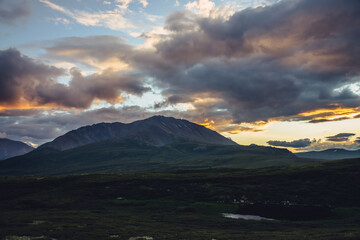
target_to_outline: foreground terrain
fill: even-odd
[[[17,239],[13,236],[28,236],[33,239],[134,239],[138,236],[148,236],[148,239],[178,240],[183,239],[327,239],[360,239],[360,159],[314,163],[293,167],[279,167],[249,170],[212,169],[195,172],[187,172],[132,174],[96,174],[50,177],[0,177],[0,239]],[[297,219],[295,215],[291,220],[257,221],[224,218],[222,213],[239,213],[239,206],[253,203],[271,206],[289,204],[302,206],[327,207],[331,210],[331,215],[320,218]]]

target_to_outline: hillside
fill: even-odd
[[[22,142],[18,141],[11,140],[6,138],[0,138],[0,160],[2,160],[16,156],[22,155],[27,153],[33,150],[34,148]]]
[[[281,149],[270,147],[254,146],[226,145],[214,145],[203,143],[199,143],[179,142],[162,146],[152,146],[132,140],[127,140],[111,139],[67,150],[61,151],[48,148],[38,149],[26,155],[9,159],[0,163],[0,175],[59,175],[79,173],[104,172],[119,172],[123,173],[134,172],[162,172],[189,169],[226,168],[242,168],[249,169],[273,166],[287,166],[300,164],[313,161],[298,158],[286,149]]]

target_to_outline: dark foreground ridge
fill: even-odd
[[[249,170],[217,169],[168,173],[116,174],[93,174],[50,177],[0,177],[0,192],[6,194],[0,194],[0,239],[4,239],[8,236],[26,236],[30,238],[7,238],[10,239],[45,239],[68,240],[108,239],[125,240],[133,239],[172,240],[197,240],[201,239],[236,240],[240,239],[255,240],[263,239],[270,240],[290,239],[295,240],[355,240],[360,238],[360,158],[349,160],[320,162],[293,167],[283,167]],[[256,221],[224,218],[223,213],[256,215],[273,219],[273,221]],[[249,204],[253,203],[254,208],[240,209],[244,202]],[[149,238],[135,238],[145,235]]]

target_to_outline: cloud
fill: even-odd
[[[360,137],[356,137],[358,138],[355,140],[355,143],[360,144]]]
[[[117,5],[119,8],[124,9],[128,9],[129,5],[132,1],[133,0],[115,0],[116,3],[119,3],[119,5]]]
[[[18,21],[22,19],[24,19],[31,15],[31,8],[30,1],[26,0],[15,1],[9,0],[0,0],[0,24],[8,24],[12,25],[16,23]]]
[[[0,117],[9,117],[26,116],[33,116],[40,115],[38,114],[47,109],[3,109],[5,110],[0,110]]]
[[[360,96],[341,87],[358,81],[360,54],[355,54],[357,47],[357,36],[360,36],[360,31],[353,23],[360,21],[360,17],[357,13],[358,3],[346,1],[330,0],[325,4],[321,1],[300,0],[298,1],[283,1],[272,5],[255,8],[248,8],[237,12],[226,18],[203,17],[188,11],[175,12],[168,17],[164,26],[165,30],[157,39],[153,46],[154,50],[135,48],[123,43],[109,41],[108,47],[99,40],[105,38],[100,36],[90,44],[90,38],[83,38],[74,44],[69,41],[57,44],[47,49],[49,53],[58,57],[62,54],[70,58],[100,67],[101,62],[116,59],[145,78],[151,76],[152,84],[160,90],[165,99],[180,95],[190,103],[199,96],[210,96],[217,99],[219,108],[228,112],[233,123],[237,123],[276,120],[311,121],[312,123],[347,119],[348,115],[328,115],[325,119],[318,116],[306,116],[302,114],[322,109],[347,108],[359,112],[358,103]],[[164,102],[154,106],[158,109],[165,108],[172,105]],[[217,113],[215,109],[207,112],[206,117],[215,117]],[[151,33],[142,36],[151,38]],[[191,3],[199,5],[200,0]]]
[[[318,142],[313,144],[306,148],[306,151],[322,151],[328,149],[338,148],[350,150],[358,150],[359,148],[359,143],[356,143],[356,141],[335,142],[333,142],[325,141],[323,142]]]
[[[147,0],[139,0],[140,2],[143,6],[143,7],[147,7],[148,3],[149,4]]]
[[[45,65],[20,54],[20,52],[15,49],[7,49],[9,50],[0,51],[0,70],[1,74],[0,81],[0,104],[3,105],[10,104],[9,105],[17,103],[22,99],[30,102],[36,100],[36,89],[40,83],[54,83],[53,79],[65,74],[64,70],[58,68]]]
[[[46,45],[45,49],[48,53],[44,56],[50,59],[56,59],[62,61],[79,63],[98,70],[105,70],[109,68],[119,71],[129,70],[132,68],[131,63],[131,59],[134,54],[134,47],[126,43],[122,38],[114,36],[92,36],[88,37],[67,37],[44,43]]]
[[[70,37],[57,39],[53,41],[44,43],[46,44],[45,50],[47,51],[46,58],[62,60],[79,63],[102,70],[109,68],[113,68],[115,70],[123,70],[129,68],[128,60],[133,54],[133,47],[125,43],[124,39],[114,36],[92,36],[88,37]]]
[[[51,18],[49,19],[55,23],[55,25],[63,24],[65,25],[70,24],[70,21],[68,19],[64,18]]]
[[[286,147],[297,148],[304,148],[309,146],[316,141],[313,140],[312,142],[310,139],[306,138],[307,139],[303,139],[295,140],[290,142],[286,141],[282,141],[272,140],[268,141],[267,143],[272,146]]]
[[[164,35],[155,46],[155,52],[137,50],[123,43],[108,44],[109,48],[94,39],[93,46],[86,45],[91,39],[83,39],[72,48],[63,44],[48,48],[49,53],[55,55],[66,54],[76,60],[98,65],[109,59],[116,58],[145,76],[152,76],[157,87],[163,89],[162,93],[166,98],[181,93],[189,100],[200,94],[210,94],[223,101],[226,109],[231,112],[234,122],[248,122],[287,117],[295,119],[298,114],[320,108],[331,108],[335,103],[341,108],[345,107],[354,108],[359,96],[345,91],[335,92],[338,87],[353,80],[349,77],[357,74],[358,65],[350,64],[343,65],[339,59],[350,59],[354,62],[358,61],[358,56],[343,46],[352,45],[356,49],[353,35],[358,33],[354,25],[348,23],[350,18],[358,22],[359,16],[355,14],[353,3],[342,3],[340,8],[337,1],[332,0],[324,7],[322,3],[306,0],[301,1],[286,1],[273,5],[240,11],[232,15],[228,20],[199,17],[189,12],[176,12],[168,17],[164,27],[171,33]],[[341,16],[344,11],[347,15],[335,24],[327,24],[334,19],[328,17],[329,13]],[[325,22],[324,28],[320,28],[319,22]],[[314,122],[324,121],[317,119],[308,119]],[[200,1],[192,3],[200,6]],[[102,57],[102,49],[106,49]],[[113,51],[106,50],[115,47]]]
[[[339,86],[345,85],[353,81],[358,74],[360,58],[350,49],[356,49],[356,36],[360,36],[360,32],[352,22],[360,22],[360,18],[357,13],[358,3],[333,0],[325,2],[304,0],[300,1],[285,1],[269,6],[243,10],[232,15],[229,19],[197,17],[188,12],[176,12],[168,17],[165,26],[171,33],[155,44],[156,54],[149,63],[145,58],[134,63],[151,75],[164,90],[162,94],[169,96],[181,93],[190,99],[197,95],[207,93],[224,100],[227,109],[232,112],[234,122],[255,121],[294,116],[321,108],[333,108],[334,104],[341,108],[356,108],[360,97],[343,89],[339,92]]]
[[[122,30],[136,27],[127,19],[123,15],[123,10],[127,9],[128,5],[132,0],[118,0],[122,5],[118,4],[119,8],[112,10],[108,11],[88,12],[81,10],[76,10],[72,11],[65,8],[59,5],[53,3],[47,0],[38,0],[43,3],[48,7],[56,11],[62,12],[64,14],[73,19],[78,23],[85,26],[100,26],[108,28],[114,30]]]
[[[194,12],[201,15],[202,16],[207,17],[209,16],[211,11],[215,8],[215,3],[209,0],[195,0],[197,1],[190,2],[185,5],[185,8]]]
[[[145,92],[151,90],[147,87],[144,87],[142,81],[135,75],[129,75],[109,69],[102,72],[86,76],[83,76],[81,72],[76,68],[72,68],[70,72],[71,79],[68,86],[57,82],[56,79],[60,76],[65,74],[64,69],[60,69],[52,66],[49,66],[22,55],[15,49],[0,51],[0,71],[2,75],[0,79],[0,104],[4,106],[19,105],[26,103],[34,106],[51,105],[60,106],[68,108],[88,108],[96,99],[103,100],[114,103],[122,101],[121,93],[125,93],[137,95],[141,95]]]
[[[339,117],[341,118],[329,119],[314,119],[309,121],[309,123],[321,123],[326,122],[341,121],[351,119],[350,117]]]
[[[344,142],[349,141],[349,138],[356,135],[357,134],[351,133],[339,133],[339,134],[332,136],[330,136],[326,137],[326,140],[332,142]]]

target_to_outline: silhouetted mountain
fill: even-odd
[[[116,139],[117,141],[128,140],[134,140],[138,142],[153,146],[162,146],[180,141],[197,142],[219,145],[238,145],[229,139],[224,137],[216,132],[197,124],[184,120],[176,119],[171,117],[155,116],[144,120],[137,121],[127,124],[115,122],[116,123],[101,123],[83,127],[69,132],[59,137],[54,140],[39,147],[40,148],[50,148],[58,150],[66,150],[92,143],[110,139]]]
[[[304,152],[296,153],[295,155],[302,158],[306,158],[319,159],[328,160],[345,159],[356,158],[360,158],[360,149],[354,151],[342,149],[326,149],[328,150],[320,151],[316,151]]]
[[[25,155],[5,160],[0,163],[0,175],[50,175],[97,172],[160,172],[182,170],[214,168],[257,168],[275,166],[285,166],[296,165],[314,161],[301,159],[286,149],[253,145],[247,146],[241,146],[217,133],[200,125],[195,124],[185,120],[181,120],[169,117],[157,116],[134,122],[129,124],[117,123],[102,123],[84,127],[69,132]]]
[[[0,138],[0,160],[2,160],[16,156],[22,155],[27,153],[33,150],[34,148],[22,142],[18,141],[11,140],[6,138]]]

